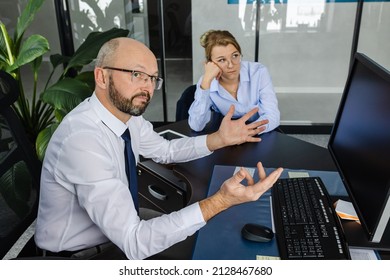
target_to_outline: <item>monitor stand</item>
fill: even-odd
[[[383,235],[381,242],[378,243],[369,241],[367,236],[364,230],[360,224],[354,221],[348,220],[341,220],[344,231],[345,236],[349,246],[358,248],[378,250],[385,251],[390,251],[390,225],[388,224],[386,229]]]

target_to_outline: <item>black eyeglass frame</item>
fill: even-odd
[[[133,78],[134,73],[140,73],[146,75],[150,78],[151,82],[155,84],[155,90],[157,90],[161,89],[163,81],[163,80],[161,77],[150,75],[142,71],[136,70],[127,69],[112,67],[108,66],[104,66],[103,69],[106,69],[118,71],[129,73],[133,74],[132,75],[131,77]],[[155,80],[155,82],[152,81]]]

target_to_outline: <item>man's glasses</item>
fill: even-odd
[[[214,62],[221,66],[221,67],[230,65],[229,64],[229,61],[234,65],[240,64],[242,56],[240,53],[236,52],[237,53],[233,53],[230,59],[231,60],[225,59],[227,58],[220,58],[215,61]]]
[[[105,66],[103,69],[107,69],[124,72],[131,73],[131,79],[133,83],[138,83],[136,84],[145,85],[149,80],[153,86],[155,90],[160,90],[163,82],[163,79],[157,76],[150,75],[146,73],[141,71],[125,69],[112,67]]]

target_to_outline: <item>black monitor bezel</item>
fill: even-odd
[[[338,128],[345,104],[350,88],[352,81],[354,77],[354,72],[358,64],[360,64],[368,68],[374,73],[384,79],[390,83],[390,72],[365,55],[361,53],[356,53],[354,57],[353,63],[348,76],[342,97],[340,103],[336,116],[329,140],[328,145],[328,149],[335,164],[342,180],[345,186],[347,191],[356,211],[361,223],[361,225],[368,240],[366,241],[370,242],[378,226],[378,222],[381,217],[378,217],[376,225],[374,229],[370,229],[367,224],[355,198],[354,199],[354,194],[351,190],[351,185],[342,168],[339,163],[338,159],[332,145],[333,145],[336,134]]]

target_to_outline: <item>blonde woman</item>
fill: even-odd
[[[280,113],[278,107],[278,102],[273,87],[270,75],[266,67],[260,63],[246,61],[242,60],[241,48],[234,36],[229,31],[221,30],[209,30],[202,35],[200,39],[201,46],[205,48],[205,53],[206,61],[204,65],[204,73],[198,81],[193,103],[189,110],[189,125],[195,131],[202,131],[210,119],[212,110],[220,113],[225,116],[228,112],[231,105],[234,105],[234,110],[233,118],[240,118],[254,108],[258,108],[258,112],[248,122],[258,121],[262,121],[262,129],[261,133],[269,132],[279,126],[280,120]]]

